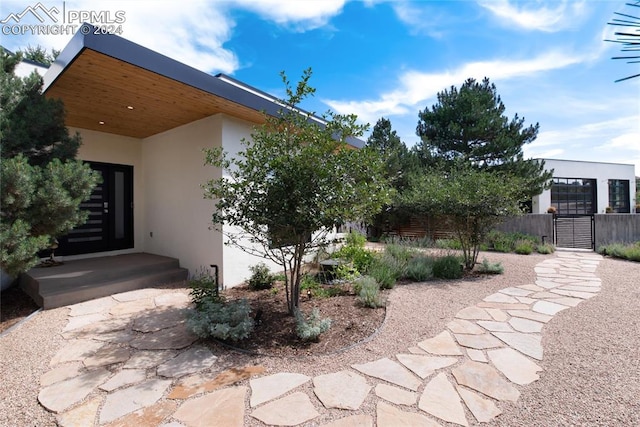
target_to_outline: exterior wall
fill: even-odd
[[[595,216],[595,245],[596,249],[602,245],[614,243],[631,243],[640,241],[640,215],[617,214],[613,213],[612,214],[598,215]]]
[[[546,170],[554,170],[553,176],[559,178],[572,178],[595,179],[597,190],[597,213],[604,213],[606,208],[609,204],[609,195],[608,180],[612,179],[629,180],[629,194],[631,205],[631,213],[635,212],[635,202],[635,176],[634,165],[577,161],[544,159]],[[551,190],[545,190],[542,194],[533,198],[532,209],[533,213],[546,213],[548,207],[551,206]]]
[[[546,214],[530,214],[506,219],[503,223],[495,227],[498,230],[505,232],[518,232],[533,235],[538,237],[542,240],[544,236],[545,243],[553,243],[554,228],[553,219],[553,215],[545,213]]]
[[[201,187],[208,179],[219,177],[220,171],[204,165],[203,148],[221,146],[222,117],[217,114],[142,140],[142,150],[145,167],[143,181],[147,206],[143,231],[145,252],[178,258],[182,267],[188,268],[192,275],[200,268],[215,264],[224,271],[222,260],[222,239],[220,233],[209,230],[213,201],[203,199],[203,191]]]
[[[145,190],[143,185],[144,165],[142,157],[142,143],[140,139],[83,129],[70,128],[70,134],[80,132],[83,142],[78,152],[78,158],[87,161],[91,161],[126,165],[133,166],[134,204],[134,247],[129,249],[107,252],[69,256],[63,257],[67,259],[77,259],[128,253],[141,252],[145,250],[143,233],[144,227],[146,202],[145,197]]]

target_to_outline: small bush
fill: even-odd
[[[414,250],[407,246],[399,244],[390,244],[386,245],[384,254],[395,259],[404,263],[406,263],[415,255],[415,250]]]
[[[312,312],[308,318],[305,318],[304,314],[298,310],[295,312],[296,322],[296,333],[298,337],[304,341],[318,341],[320,335],[328,330],[331,325],[331,320],[327,318],[325,319],[321,319],[317,308],[313,308]]]
[[[423,256],[418,256],[413,258],[408,262],[406,270],[406,278],[407,278],[413,281],[420,282],[428,280],[433,278],[433,269],[434,259]]]
[[[405,264],[389,256],[383,256],[374,260],[367,271],[367,274],[375,279],[381,289],[390,289],[394,287],[397,280],[404,275],[404,268]]]
[[[339,286],[325,285],[319,282],[317,277],[310,274],[305,274],[301,279],[300,287],[302,296],[307,295],[308,291],[310,292],[312,297],[323,298],[327,298],[335,296],[345,294],[344,290]]]
[[[516,243],[515,249],[515,253],[517,254],[524,255],[528,255],[532,253],[534,249],[534,246],[532,242],[527,240],[521,240]]]
[[[335,272],[335,277],[340,280],[351,281],[355,279],[360,276],[360,271],[351,264],[341,264],[336,267]]]
[[[549,243],[545,243],[537,246],[536,251],[541,254],[551,254],[555,252],[555,247],[554,245]]]
[[[249,303],[245,300],[241,300],[226,302],[216,302],[209,300],[204,300],[200,307],[192,311],[189,315],[187,321],[187,325],[192,332],[199,337],[204,338],[212,337],[217,339],[237,341],[248,337],[253,330],[254,324],[253,319],[249,316],[251,309]]]
[[[379,287],[375,279],[369,276],[365,276],[357,280],[357,285],[353,286],[358,288],[358,299],[365,307],[374,308],[382,307],[385,303],[380,295]]]
[[[252,273],[252,274],[248,282],[249,288],[253,290],[258,290],[269,289],[273,286],[274,278],[266,264],[262,262],[248,268]]]
[[[626,244],[616,243],[604,246],[599,247],[597,252],[602,254],[602,255],[629,260],[631,261],[640,262],[640,242],[636,242],[635,244]]]
[[[482,264],[478,267],[477,272],[484,274],[504,274],[504,268],[500,262],[496,263],[490,263],[486,258],[482,260]]]
[[[346,245],[341,248],[333,254],[333,258],[338,258],[343,259],[352,263],[355,268],[359,271],[365,271],[366,269],[371,263],[373,261],[374,255],[372,252],[362,247]]]
[[[223,302],[223,297],[219,295],[217,284],[214,277],[209,272],[206,268],[201,267],[189,280],[188,283],[191,289],[190,294],[191,299],[196,308],[200,308],[205,302]]]
[[[366,241],[366,236],[361,233],[353,231],[352,231],[346,235],[345,241],[347,246],[364,248],[365,245],[367,240]]]
[[[457,239],[439,239],[435,241],[435,246],[440,249],[444,249],[461,250],[462,248],[461,242]]]
[[[433,275],[438,278],[445,279],[460,279],[463,275],[462,265],[459,257],[452,255],[448,255],[441,258],[436,259],[433,265]]]

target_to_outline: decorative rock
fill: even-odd
[[[279,373],[269,376],[250,380],[251,393],[250,406],[254,407],[282,395],[295,388],[309,381],[310,377],[302,374],[290,373]]]
[[[508,303],[511,304],[520,302],[513,297],[499,292],[488,296],[483,299],[484,302],[503,303]]]
[[[401,389],[397,387],[381,383],[376,386],[375,391],[376,395],[381,398],[393,403],[401,405],[414,405],[417,399],[417,395],[416,393]]]
[[[484,351],[469,348],[467,351],[468,356],[470,359],[478,362],[487,363],[488,361],[486,357],[483,352]]]
[[[135,319],[132,329],[143,333],[154,332],[171,327],[186,322],[187,309],[168,308],[163,310],[155,311],[146,316],[141,316]]]
[[[84,365],[89,368],[93,367],[110,365],[111,364],[124,362],[129,359],[130,353],[129,348],[122,347],[112,344],[107,344],[99,350],[92,356],[83,360]]]
[[[583,300],[579,298],[565,297],[558,297],[557,294],[555,298],[548,298],[547,301],[571,307],[575,307],[576,306],[583,301]]]
[[[509,322],[509,323],[516,331],[528,333],[540,333],[544,324],[536,321],[521,318],[517,317],[513,317]]]
[[[73,362],[63,365],[59,365],[55,368],[47,372],[40,377],[40,385],[43,387],[71,378],[78,376],[82,372],[83,368],[82,363],[77,362]]]
[[[69,306],[70,309],[69,316],[73,317],[77,316],[81,316],[106,312],[110,308],[117,303],[111,296],[101,298],[97,299],[79,303]]]
[[[485,329],[489,331],[502,332],[512,332],[513,330],[508,324],[504,322],[490,321],[478,321],[477,323]]]
[[[188,349],[179,355],[158,366],[157,370],[157,374],[164,377],[172,378],[176,378],[197,372],[211,367],[217,358],[208,348],[196,346]]]
[[[553,289],[551,292],[561,295],[578,298],[584,299],[588,299],[593,297],[597,294],[590,292],[579,291],[573,290],[569,290],[557,288],[558,289]]]
[[[90,426],[94,425],[96,416],[103,398],[99,396],[91,399],[77,407],[57,416],[56,418],[58,426],[63,427]]]
[[[108,423],[120,417],[145,407],[150,406],[157,402],[162,396],[171,383],[171,380],[164,380],[155,378],[144,382],[112,393],[107,396],[105,403],[100,413],[100,424]]]
[[[445,421],[457,424],[464,426],[468,426],[463,407],[459,396],[452,385],[449,381],[444,373],[440,373],[432,380],[427,384],[418,404],[420,409]]]
[[[242,368],[233,368],[216,375],[215,378],[210,378],[209,375],[197,374],[184,378],[172,391],[167,398],[171,399],[186,399],[197,394],[207,393],[223,387],[228,386],[249,378],[253,375],[256,375],[264,372],[265,368],[261,366],[246,366]]]
[[[146,370],[139,370],[123,369],[115,375],[108,381],[99,387],[101,389],[110,392],[118,388],[138,383],[146,379]]]
[[[96,387],[106,380],[111,374],[106,369],[100,368],[72,378],[54,384],[40,390],[38,397],[39,402],[47,409],[56,413],[61,412],[84,399]]]
[[[506,288],[499,291],[500,293],[512,296],[518,296],[525,297],[532,293],[532,291],[524,289],[520,287],[508,287],[510,288]]]
[[[540,301],[535,303],[532,309],[533,311],[538,313],[550,315],[552,316],[563,310],[569,308],[566,306],[547,301]]]
[[[492,336],[488,334],[478,335],[474,335],[454,334],[455,337],[459,344],[465,347],[477,349],[481,350],[482,349],[501,347],[502,343],[498,340]]]
[[[461,319],[455,319],[448,323],[447,327],[450,331],[454,333],[469,334],[483,334],[484,332],[478,325],[474,323],[467,320]]]
[[[182,404],[174,414],[173,417],[188,427],[242,427],[244,423],[245,403],[246,387],[235,387],[218,390],[200,397],[188,401]],[[295,408],[290,411],[296,412]]]
[[[573,291],[577,292],[594,294],[599,292],[601,288],[599,287],[601,286],[588,286],[585,284],[581,284],[579,285],[566,285],[556,289],[555,290]],[[572,296],[576,296],[578,295],[574,295]]]
[[[501,349],[488,351],[489,358],[495,367],[500,371],[511,381],[520,385],[526,385],[539,379],[537,372],[543,370],[539,366],[515,350],[508,348]]]
[[[409,353],[416,354],[421,354],[423,355],[428,354],[427,352],[420,348],[415,346],[408,348]]]
[[[522,285],[518,286],[518,288],[530,291],[535,292],[543,291],[544,288],[541,287],[536,285],[530,284],[526,285]]]
[[[165,419],[169,417],[175,410],[178,405],[172,401],[162,401],[151,406],[143,408],[105,426],[103,427],[123,427],[138,426],[142,427],[147,426],[158,426]]]
[[[456,385],[457,391],[477,421],[482,423],[489,422],[498,415],[502,413],[493,402],[480,396],[476,393]]]
[[[177,353],[176,351],[168,350],[162,351],[143,351],[135,352],[125,364],[122,368],[129,369],[147,369],[155,367],[169,359],[175,357]]]
[[[521,303],[529,305],[535,303],[536,301],[535,299],[527,297],[521,297],[519,296],[515,298]]]
[[[516,317],[528,319],[545,323],[552,319],[552,316],[547,315],[530,311],[531,310],[511,310],[507,312],[511,315]]]
[[[471,306],[473,307],[468,307],[461,310],[454,316],[459,319],[476,320],[492,320],[492,317],[483,309],[476,306]]]
[[[498,309],[489,308],[485,309],[493,319],[493,320],[497,321],[502,322],[506,321],[509,317],[505,312],[499,309]]]
[[[451,355],[453,356],[462,355],[461,351],[452,337],[447,331],[444,331],[432,338],[418,343],[418,346],[429,353],[437,355]]]
[[[506,310],[515,309],[527,309],[529,308],[527,304],[517,303],[519,302],[513,303],[507,303],[485,302],[481,302],[476,305],[481,308],[490,308]],[[487,319],[490,320],[492,319]]]
[[[449,357],[437,357],[407,354],[399,354],[395,356],[401,363],[423,379],[424,379],[433,374],[437,370],[455,364],[458,360],[457,358]]]
[[[384,402],[378,402],[377,407],[377,427],[395,427],[400,426],[423,427],[442,427],[438,423],[421,414],[410,412],[406,412]]]
[[[538,360],[542,360],[543,354],[543,349],[541,343],[541,339],[540,335],[528,334],[516,332],[512,333],[494,332],[493,334],[508,345],[526,355]]]
[[[374,425],[373,418],[369,415],[355,415],[342,418],[324,425],[321,427],[373,427]]]
[[[80,337],[94,337],[99,335],[127,329],[131,322],[130,317],[120,317],[116,318],[110,318],[106,320],[94,323],[74,331],[62,333],[66,340],[74,337],[82,338]]]
[[[452,372],[458,383],[498,400],[516,401],[520,394],[518,390],[500,376],[496,370],[487,364],[480,363],[472,361],[467,361],[462,365],[453,369]]]
[[[65,344],[50,361],[50,366],[54,366],[60,363],[72,361],[80,361],[92,355],[102,347],[104,343],[91,340],[78,339],[76,340],[68,340]]]
[[[383,358],[376,361],[358,365],[352,365],[353,368],[367,375],[384,380],[397,385],[416,391],[422,383],[401,365],[387,358]]]
[[[317,376],[313,378],[314,392],[325,408],[329,409],[334,408],[352,410],[357,410],[361,405],[371,389],[364,377],[345,370],[335,373]]]
[[[536,280],[536,285],[544,289],[551,289],[559,286],[561,285],[550,280]]]
[[[304,423],[313,419],[320,415],[315,409],[308,396],[301,392],[297,392],[290,395],[267,404],[253,411],[251,416],[269,425],[288,426],[293,426]]]
[[[67,324],[62,331],[63,333],[79,329],[97,322],[103,321],[108,319],[107,315],[103,314],[96,313],[94,314],[81,315],[74,317],[70,317]]]
[[[182,349],[194,343],[198,338],[187,329],[186,324],[181,324],[174,327],[161,330],[161,331],[149,333],[142,336],[131,341],[130,345],[135,348],[145,350],[176,349]]]

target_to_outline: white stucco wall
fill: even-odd
[[[209,179],[220,176],[220,171],[205,165],[203,149],[221,145],[222,129],[222,117],[217,114],[142,140],[142,149],[145,166],[143,182],[147,206],[143,231],[145,252],[178,258],[182,267],[188,268],[192,275],[201,267],[208,267],[212,264],[218,264],[224,274],[222,262],[222,238],[220,234],[209,229],[213,207],[213,201],[204,199],[201,186]]]
[[[544,159],[546,170],[554,170],[553,176],[559,178],[569,178],[592,179],[596,179],[597,205],[597,213],[605,213],[605,209],[609,204],[609,190],[608,183],[609,179],[629,180],[629,196],[631,204],[631,212],[634,212],[635,202],[635,169],[633,164],[622,164],[591,162],[548,159]],[[551,204],[551,190],[546,190],[540,195],[533,198],[533,213],[545,213]]]
[[[78,158],[82,160],[133,166],[134,204],[134,247],[130,249],[99,253],[98,256],[102,256],[145,251],[143,233],[146,201],[143,183],[144,166],[142,156],[142,143],[140,139],[106,133],[83,129],[69,128],[70,134],[74,134],[77,130],[82,136],[82,144],[78,152]],[[68,259],[77,259],[97,256],[94,253],[64,257]]]

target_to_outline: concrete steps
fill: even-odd
[[[178,259],[143,253],[132,254],[103,257],[71,261],[67,261],[62,265],[54,267],[34,268],[21,276],[20,281],[21,288],[39,305],[45,309],[54,308],[128,291],[186,280],[189,272],[184,268],[180,268]]]

